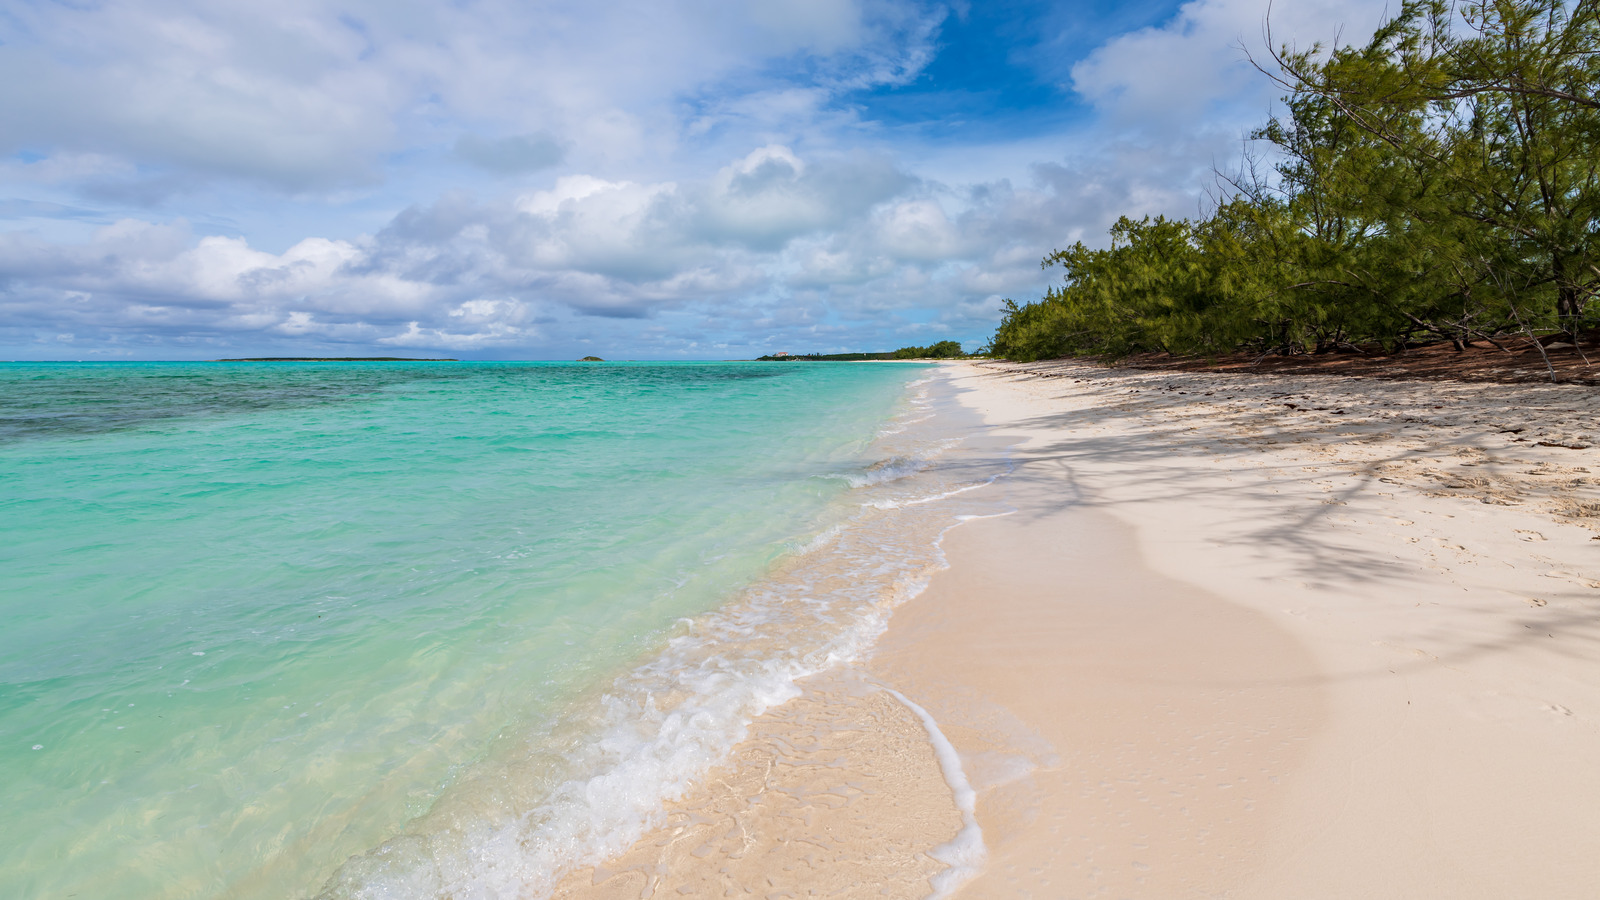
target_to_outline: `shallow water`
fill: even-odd
[[[762,714],[800,695],[813,674],[858,675],[894,609],[920,592],[943,563],[942,536],[965,520],[1011,512],[984,487],[1003,477],[1011,465],[1007,442],[986,437],[975,416],[959,407],[950,381],[932,375],[912,382],[908,402],[868,445],[869,464],[843,476],[850,489],[833,497],[817,519],[818,531],[704,615],[682,619],[663,646],[643,655],[625,673],[572,701],[550,722],[499,742],[402,834],[343,865],[318,900],[382,898],[532,898],[548,896],[565,874],[617,858],[651,829],[664,823],[716,765],[728,761]],[[949,866],[926,887],[932,897],[968,878],[986,855],[981,836],[969,812],[956,838],[928,852],[935,865]],[[938,756],[951,790],[960,795],[965,776],[945,758],[936,724],[925,722],[930,757]],[[699,861],[716,866],[714,853],[700,860],[671,876],[694,880]],[[768,872],[758,882],[774,888],[796,873]],[[901,876],[907,868],[891,858],[885,862]],[[742,848],[764,858],[758,842]],[[817,887],[803,878],[796,890]]]
[[[791,624],[815,642],[783,649],[750,638],[775,627],[769,611],[797,605],[778,585],[807,548],[837,550],[863,503],[900,504],[888,486],[925,463],[883,449],[885,422],[912,419],[906,389],[928,369],[884,364],[13,364],[0,367],[0,727],[0,884],[10,896],[219,897],[500,895],[627,838],[673,788],[707,765],[759,707],[786,697],[795,676],[865,639],[849,604],[870,605],[899,574],[863,544],[850,559],[890,580],[839,575],[866,593],[830,593]]]

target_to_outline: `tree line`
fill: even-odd
[[[943,340],[928,346],[911,346],[900,348],[893,352],[893,359],[938,359],[961,358],[966,357],[959,342],[952,340]]]
[[[952,340],[943,340],[928,346],[906,346],[893,351],[877,352],[857,352],[830,354],[795,354],[767,355],[759,357],[757,361],[868,361],[920,359],[956,359],[966,357],[959,342]]]
[[[1501,345],[1512,335],[1579,344],[1596,317],[1592,300],[1600,286],[1600,1],[1504,0],[1457,5],[1438,0],[1408,1],[1363,45],[1276,51],[1260,69],[1286,90],[1284,111],[1250,136],[1275,148],[1276,163],[1266,168],[1248,151],[1236,174],[1220,178],[1211,213],[1192,219],[1119,219],[1104,250],[1079,244],[1049,254],[1042,265],[1063,269],[1063,282],[1024,306],[1007,300],[990,352],[1023,361],[1083,354],[1117,357],[1148,351],[1208,356],[1245,350],[1289,354],[1356,350],[1376,344],[1391,352],[1428,341]]]

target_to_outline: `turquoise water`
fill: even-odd
[[[866,364],[154,364],[0,365],[0,894],[30,897],[286,897],[315,895],[345,860],[389,841],[468,780],[506,782],[521,756],[596,740],[571,715],[614,678],[665,647],[682,619],[706,613],[769,570],[816,530],[871,463],[871,444],[922,368]],[[538,794],[554,775],[478,792]]]

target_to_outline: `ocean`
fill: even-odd
[[[951,441],[917,429],[930,416],[932,367],[894,364],[218,363],[12,364],[0,365],[0,888],[8,897],[485,899],[540,894],[568,867],[625,848],[684,787],[729,752],[752,717],[795,694],[794,680],[866,652],[887,614],[939,567],[938,537],[968,512],[937,502],[977,486],[932,464]]]

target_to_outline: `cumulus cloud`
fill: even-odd
[[[61,246],[17,231],[0,237],[0,270],[14,287],[0,294],[0,326],[42,333],[57,324],[125,331],[158,329],[222,337],[252,334],[453,349],[522,346],[549,336],[540,323],[575,316],[644,320],[671,314],[730,322],[746,339],[781,322],[813,328],[826,319],[857,321],[950,305],[956,324],[993,311],[997,291],[1038,281],[1036,247],[1052,223],[1038,221],[1041,209],[1066,200],[1045,177],[1022,189],[1002,183],[960,196],[912,177],[879,156],[802,157],[783,145],[756,148],[700,181],[639,183],[566,175],[549,188],[486,201],[459,194],[403,211],[372,236],[353,239],[306,238],[277,254],[254,248],[244,238],[192,235],[186,226],[127,220],[102,228],[81,244]],[[1035,233],[1019,238],[1015,225],[1033,220]],[[798,304],[813,307],[809,315],[780,314]],[[977,291],[987,306],[972,306]]]
[[[360,54],[361,39],[348,29],[322,27],[291,9],[243,4],[186,9],[173,5],[114,2],[90,6],[30,5],[15,10],[0,63],[0,115],[13,125],[4,131],[5,148],[107,156],[135,165],[171,165],[199,173],[253,178],[297,189],[370,176],[369,160],[393,135],[391,83],[379,73],[349,64]]]
[[[508,126],[515,136],[493,140],[465,136],[456,147],[463,158],[495,170],[525,171],[559,162],[561,140],[525,127],[537,123],[594,153],[627,156],[677,121],[652,121],[663,103],[722,78],[753,72],[766,62],[806,53],[832,80],[866,84],[909,77],[926,58],[933,19],[891,0],[777,0],[752,6],[708,7],[690,0],[625,0],[601,5],[556,0],[534,6],[502,0],[469,4],[397,4],[366,0],[334,5],[316,0],[287,0],[267,5],[241,0],[108,0],[90,5],[29,4],[10,10],[0,26],[7,53],[0,55],[0,150],[105,155],[138,167],[178,170],[192,177],[240,177],[294,192],[368,182],[380,177],[384,154],[425,142],[444,121],[486,121]]]
[[[1123,125],[1136,122],[1165,131],[1190,129],[1197,126],[1235,128],[1240,116],[1257,117],[1277,90],[1252,67],[1247,55],[1265,60],[1269,7],[1259,0],[1190,0],[1169,22],[1123,34],[1105,43],[1071,68],[1072,88]],[[1270,9],[1272,41],[1308,44],[1369,35],[1387,8],[1386,0],[1307,0]]]
[[[16,350],[71,339],[74,347],[388,347],[533,357],[621,343],[641,357],[745,354],[756,350],[891,347],[909,339],[986,338],[1002,298],[1032,299],[1048,280],[1039,258],[1075,240],[1098,242],[1117,215],[1194,214],[1212,167],[1235,153],[1241,132],[1264,119],[1274,91],[1245,61],[1238,42],[1259,42],[1265,0],[1192,0],[1164,23],[1111,38],[1070,68],[1085,115],[1024,146],[998,134],[988,146],[949,146],[940,136],[872,121],[852,97],[913,87],[937,53],[950,12],[935,0],[782,0],[727,8],[683,0],[418,5],[285,0],[268,7],[242,0],[105,0],[97,5],[23,5],[0,22],[0,154],[0,218],[23,230],[0,231],[0,345]],[[1378,6],[1312,0],[1274,16],[1279,37],[1307,42],[1371,26]],[[241,208],[245,226],[211,218]]]

